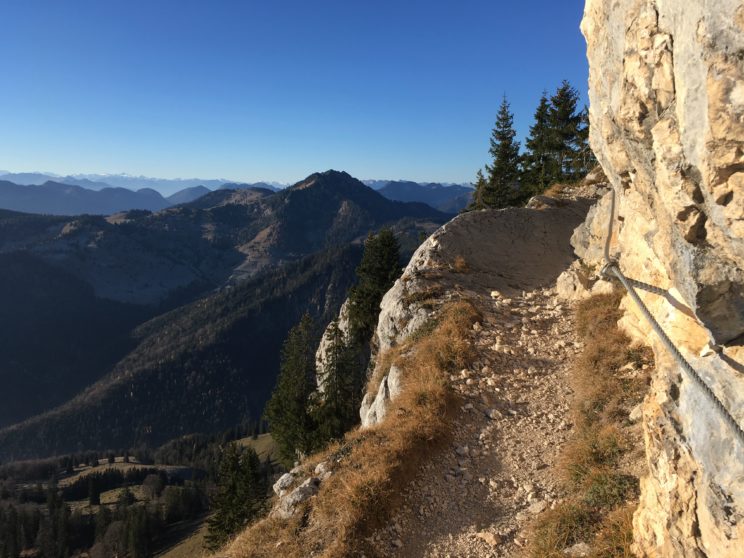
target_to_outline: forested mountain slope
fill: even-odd
[[[70,452],[85,448],[127,448],[143,444],[156,445],[176,436],[193,432],[219,432],[247,418],[259,418],[274,383],[280,348],[288,330],[306,310],[320,321],[327,321],[337,311],[350,284],[361,253],[360,246],[329,250],[214,294],[158,317],[140,326],[134,333],[139,338],[136,348],[118,363],[110,374],[67,403],[51,411],[0,431],[0,459],[4,460]]]

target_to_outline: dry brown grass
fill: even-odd
[[[572,190],[584,183],[583,179],[572,182],[555,183],[548,187],[542,194],[543,195],[558,199],[564,198],[570,195]]]
[[[562,451],[559,468],[569,494],[565,502],[539,519],[534,529],[532,556],[542,558],[564,556],[563,550],[579,541],[591,544],[594,558],[615,558],[632,556],[630,549],[632,542],[632,517],[638,495],[638,478],[629,473],[630,461],[641,458],[636,446],[642,444],[637,427],[632,427],[626,419],[631,409],[643,399],[648,383],[645,374],[627,373],[653,361],[649,349],[632,345],[630,339],[616,326],[621,314],[619,307],[621,296],[613,294],[594,296],[578,305],[576,317],[577,330],[584,343],[584,349],[573,365],[571,382],[575,393],[572,405],[576,430]]]
[[[404,390],[392,405],[382,426],[350,432],[342,442],[309,459],[310,466],[322,460],[330,459],[337,463],[334,474],[322,484],[318,495],[307,502],[303,510],[290,520],[264,519],[250,527],[225,550],[230,558],[269,557],[280,555],[285,558],[312,556],[345,557],[363,553],[367,556],[376,556],[376,548],[365,543],[365,538],[377,527],[384,523],[399,502],[402,491],[415,474],[426,455],[447,439],[450,428],[449,413],[456,408],[454,397],[447,384],[447,375],[456,369],[470,365],[475,355],[469,335],[473,323],[481,318],[471,303],[461,302],[445,306],[428,335],[415,336],[390,356],[382,355],[379,366],[383,369],[393,363],[403,368]]]
[[[470,271],[470,269],[466,261],[463,256],[459,255],[455,257],[453,265],[453,271],[457,273],[466,273]]]
[[[556,198],[560,198],[567,187],[567,185],[562,183],[555,183],[546,189],[543,193],[543,195],[550,197]]]
[[[633,542],[633,528],[632,524],[633,514],[636,508],[636,503],[631,503],[614,510],[608,514],[602,523],[602,527],[595,538],[594,549],[592,558],[630,558],[634,556],[631,550]]]
[[[376,361],[371,375],[369,376],[366,387],[366,392],[374,394],[378,391],[381,382],[384,377],[389,371],[393,363],[400,359],[402,352],[403,346],[395,346],[378,357]]]
[[[442,287],[435,285],[423,290],[417,291],[407,291],[403,299],[404,304],[408,306],[415,304],[425,307],[432,307],[442,295],[444,291]]]
[[[592,534],[595,528],[596,519],[589,507],[580,503],[565,502],[560,504],[554,509],[543,514],[535,528],[531,552],[537,558],[566,558],[563,549],[579,542],[587,540]]]

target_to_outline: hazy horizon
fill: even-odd
[[[15,172],[40,172],[47,168],[58,174],[125,174],[167,178],[217,176],[241,182],[293,183],[316,171],[336,167],[364,179],[381,176],[420,182],[472,182],[476,172],[488,159],[488,138],[503,93],[511,100],[518,137],[525,137],[541,92],[551,92],[567,78],[586,101],[587,73],[584,42],[578,30],[583,4],[578,0],[558,4],[541,0],[515,7],[479,0],[457,5],[445,2],[380,2],[369,6],[333,0],[310,4],[289,0],[268,4],[229,2],[211,5],[172,2],[112,4],[33,1],[10,3],[5,10],[6,32],[0,40],[0,57],[7,86],[0,93],[0,115],[7,131],[0,140],[0,168]]]
[[[135,190],[142,188],[154,189],[164,196],[170,195],[184,189],[200,186],[213,190],[225,184],[233,183],[240,184],[256,184],[263,183],[279,189],[287,187],[304,180],[306,176],[288,183],[266,180],[238,180],[226,178],[182,177],[167,178],[123,173],[108,173],[104,174],[88,173],[58,174],[52,171],[14,171],[0,168],[0,180],[6,180],[13,183],[16,176],[31,175],[38,175],[63,181],[73,179],[81,181],[85,180],[106,183],[107,187]],[[435,180],[412,180],[404,178],[374,178],[354,177],[365,183],[402,182],[411,182],[421,184],[441,184],[447,186],[472,186],[472,182],[463,182],[459,183]],[[140,179],[143,183],[138,189],[131,185],[122,184],[122,180],[135,182]],[[22,181],[14,182],[21,185],[40,185],[45,181]],[[314,172],[323,172],[331,169],[322,169]],[[168,183],[165,186],[157,183]]]

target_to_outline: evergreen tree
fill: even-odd
[[[491,164],[486,166],[487,178],[481,185],[480,191],[476,191],[474,199],[477,203],[470,207],[473,209],[490,208],[503,208],[514,204],[518,194],[518,183],[520,167],[519,142],[515,140],[516,132],[513,126],[513,115],[510,110],[510,105],[504,95],[497,116],[496,123],[491,135],[489,152],[492,158]]]
[[[579,124],[577,132],[577,155],[574,161],[574,173],[577,178],[583,177],[587,174],[598,164],[589,143],[589,112],[586,105],[579,116]]]
[[[56,552],[53,528],[52,523],[52,519],[46,516],[42,516],[36,538],[35,545],[39,550],[40,554],[43,558],[56,558]]]
[[[360,263],[356,270],[357,284],[350,290],[349,301],[350,341],[356,345],[364,345],[368,344],[376,327],[380,309],[379,306],[383,296],[391,287],[401,272],[399,243],[390,229],[384,228],[376,235],[369,235],[365,243],[364,252]]]
[[[35,544],[43,558],[67,558],[69,554],[68,539],[68,525],[70,514],[69,509],[59,495],[56,483],[53,479],[47,491],[47,513],[41,516]]]
[[[147,558],[151,556],[150,549],[150,538],[148,517],[145,509],[139,506],[134,506],[127,510],[126,527],[126,545],[128,558]]]
[[[272,435],[278,446],[281,460],[290,466],[299,456],[307,454],[312,450],[315,427],[310,409],[310,399],[316,388],[315,346],[318,342],[313,321],[309,314],[305,314],[299,323],[290,331],[282,349],[280,371],[275,388],[265,410],[265,416],[269,423]]]
[[[206,537],[206,546],[213,551],[223,545],[228,538],[261,514],[264,510],[267,497],[268,482],[259,458],[252,448],[241,449],[237,444],[231,443],[226,447],[221,461],[217,493],[213,502],[214,515],[208,520],[208,533]]]
[[[552,134],[550,116],[550,104],[547,95],[544,91],[534,115],[534,123],[530,128],[529,135],[525,142],[526,151],[523,157],[523,173],[521,183],[526,197],[532,196],[541,193],[550,185],[551,181],[557,174],[557,163],[553,153]]]
[[[5,513],[0,507],[0,558],[17,558],[23,547],[23,538],[21,535],[22,525],[18,517],[17,511],[14,506],[10,505]]]
[[[478,209],[483,209],[487,207],[483,199],[483,196],[487,186],[487,182],[482,170],[480,168],[476,173],[476,180],[474,186],[475,186],[471,203],[469,205],[464,211],[468,211]]]
[[[111,513],[106,506],[100,506],[95,517],[95,524],[94,537],[96,541],[102,540],[108,527],[112,521]]]
[[[100,505],[100,490],[98,486],[96,481],[97,479],[93,476],[91,476],[88,481],[88,498],[90,506]]]
[[[131,491],[127,485],[119,495],[116,506],[118,510],[124,510],[128,507],[135,503],[135,496]]]
[[[326,356],[322,374],[322,391],[314,408],[315,419],[318,426],[317,442],[320,447],[330,440],[338,439],[358,421],[357,410],[361,401],[362,381],[364,368],[360,368],[353,349],[338,326],[338,322],[334,321],[328,326]]]
[[[550,178],[550,183],[572,181],[577,178],[575,171],[579,148],[579,133],[581,118],[577,112],[578,92],[565,79],[551,98],[549,113],[549,122],[551,137],[551,149],[555,158],[555,169],[553,174]]]

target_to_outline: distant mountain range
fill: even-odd
[[[0,173],[0,208],[23,212],[54,215],[106,215],[136,209],[158,211],[171,206],[192,202],[214,190],[243,190],[258,189],[274,192],[279,190],[277,184],[264,182],[250,183],[223,182],[216,180],[180,179],[171,180],[119,175],[84,175],[57,177],[42,173]],[[421,202],[446,213],[457,213],[469,202],[472,189],[469,185],[371,180],[364,182],[387,198],[396,201]],[[172,190],[175,184],[184,187],[165,197],[159,191]],[[114,184],[101,181],[108,180]]]
[[[141,209],[156,211],[169,207],[171,203],[155,190],[145,188],[135,191],[124,188],[109,187],[99,190],[92,190],[80,186],[48,181],[40,185],[20,185],[0,179],[0,208],[30,213],[57,215],[97,214],[106,215],[125,210]]]
[[[144,188],[148,188],[158,191],[164,196],[169,196],[182,190],[198,186],[202,186],[211,190],[217,189],[226,183],[236,183],[226,179],[167,179],[121,174],[81,174],[62,176],[49,173],[0,173],[0,179],[22,185],[39,185],[49,181],[65,184],[77,185],[88,189],[99,190],[106,188],[126,188],[134,191]],[[276,183],[271,183],[267,185],[272,189],[280,189],[287,185]]]
[[[426,203],[432,207],[446,213],[456,214],[469,204],[474,190],[470,185],[446,185],[439,183],[419,183],[408,181],[389,181],[376,190],[388,199],[407,202],[414,201]]]
[[[192,202],[211,192],[211,190],[202,185],[189,187],[179,191],[165,198],[170,204],[175,205]]]
[[[185,193],[199,198],[155,212],[135,210],[104,216],[52,216],[0,210],[0,288],[0,454],[0,459],[51,455],[88,449],[124,448],[161,442],[191,432],[220,432],[246,418],[259,419],[276,378],[280,348],[289,328],[308,310],[323,327],[337,312],[353,280],[365,236],[387,225],[394,229],[408,258],[421,239],[450,217],[424,204],[391,201],[344,172],[317,173],[278,193],[265,188],[201,190]],[[70,185],[48,185],[52,192]]]
[[[99,189],[100,183],[96,183],[96,188],[89,188],[81,184],[93,184],[86,180],[78,180],[81,185],[51,181],[47,181],[39,185],[23,185],[0,179],[0,208],[21,212],[54,215],[108,215],[119,212],[138,209],[156,211],[175,205],[191,202],[213,191],[202,185],[187,187],[167,197],[163,197],[159,192],[151,188],[131,189],[106,185]],[[253,189],[255,185],[230,183],[219,186],[236,189]],[[268,189],[273,187],[263,182],[258,184],[259,188]]]

